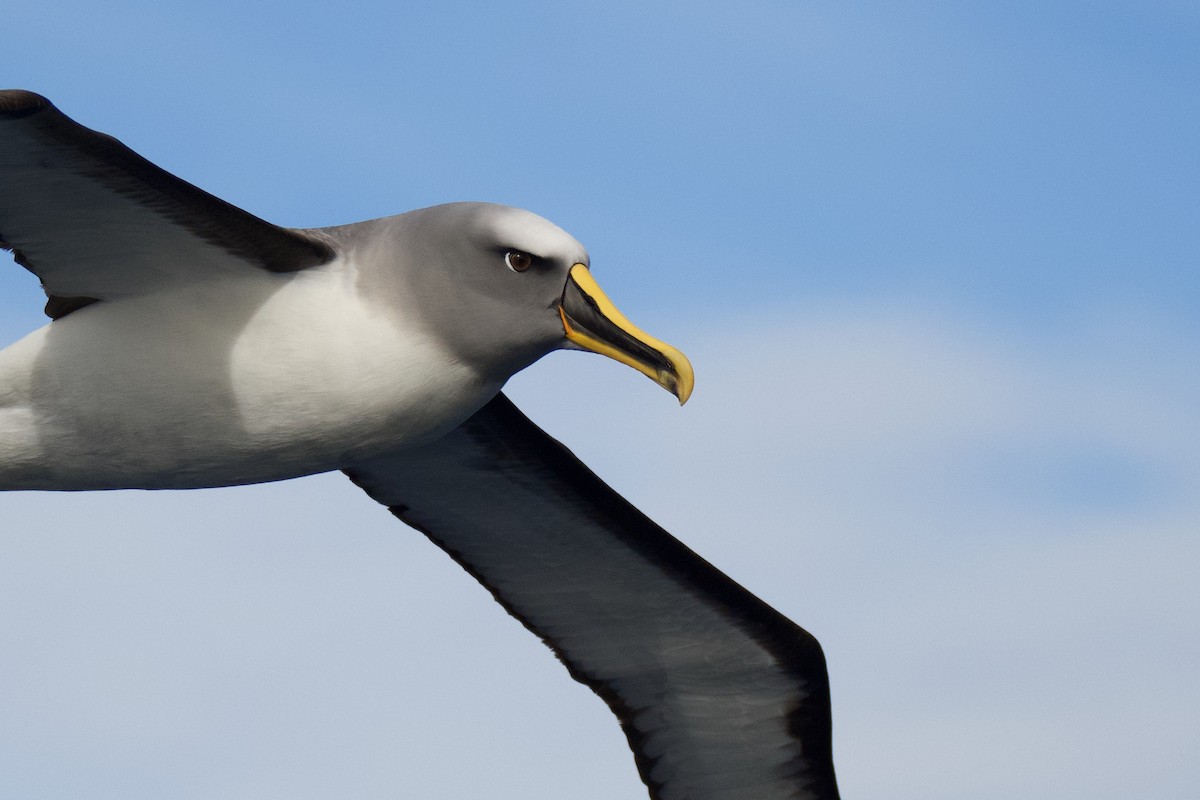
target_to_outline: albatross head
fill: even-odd
[[[637,369],[686,403],[694,382],[691,364],[679,350],[641,331],[620,313],[591,276],[587,252],[579,242],[553,223],[528,211],[486,203],[454,203],[414,211],[393,219],[402,224],[408,289],[415,290],[416,305],[407,309],[435,323],[432,327],[461,358],[508,376],[554,349],[589,349]]]

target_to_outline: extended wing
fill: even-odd
[[[112,138],[77,124],[39,95],[19,90],[0,91],[0,247],[13,250],[19,263],[38,275],[48,296],[47,314],[56,318],[94,300],[147,293],[169,284],[202,279],[224,271],[253,268],[284,272],[315,266],[332,258],[331,248],[304,232],[280,228],[235,207],[162,170]]]
[[[566,449],[536,426],[501,395],[452,433],[431,445],[348,468],[348,476],[405,522],[422,531],[483,584],[507,610],[553,649],[574,677],[598,693],[620,719],[643,778],[656,800],[832,800],[838,796],[831,758],[829,685],[823,654],[815,639],[670,536],[607,486]]]

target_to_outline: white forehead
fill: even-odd
[[[582,244],[561,228],[543,217],[522,209],[500,205],[484,203],[451,204],[466,213],[476,236],[489,244],[521,250],[544,258],[565,261],[569,263],[588,263],[588,255]]]

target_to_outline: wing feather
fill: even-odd
[[[295,271],[327,262],[334,254],[328,244],[311,233],[277,227],[207,193],[152,164],[115,139],[75,123],[43,97],[25,90],[0,90],[0,246],[14,251],[16,261],[38,275],[50,299],[46,312],[55,318],[96,300],[151,292],[162,286],[206,278],[224,271],[255,268],[278,272]]]
[[[565,448],[534,425],[501,395],[458,429],[434,444],[354,466],[346,473],[373,497],[436,543],[482,583],[507,610],[553,649],[574,677],[597,692],[620,719],[651,797],[661,800],[832,800],[838,796],[831,758],[829,689],[824,657],[817,640],[691,551],[605,485]]]

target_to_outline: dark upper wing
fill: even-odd
[[[354,466],[346,474],[397,516],[426,534],[487,587],[501,604],[554,650],[574,677],[597,692],[620,719],[652,797],[662,800],[830,800],[838,797],[831,757],[829,687],[823,653],[815,639],[674,539],[603,483],[564,447],[536,427],[501,394],[451,435],[422,448]]]
[[[18,90],[0,91],[0,247],[14,250],[18,262],[38,275],[50,299],[46,312],[55,318],[89,301],[150,292],[162,286],[247,267],[286,272],[317,265],[332,258],[330,247],[302,232],[280,228],[239,209],[158,168],[116,140],[73,122],[40,95]]]

